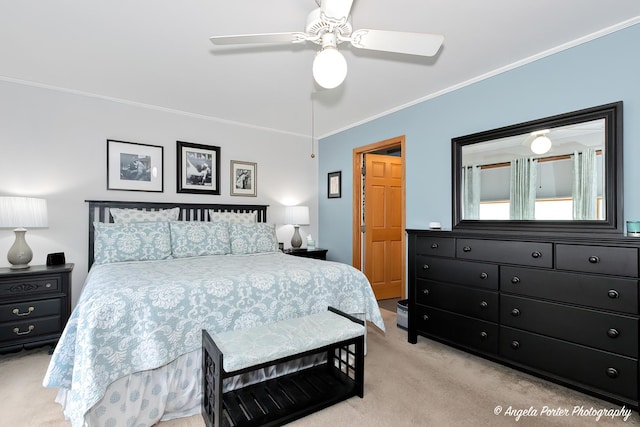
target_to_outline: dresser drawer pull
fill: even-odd
[[[471,251],[471,247],[467,246],[466,246],[464,247],[463,248],[463,252],[469,252]]]
[[[619,373],[617,369],[610,367],[611,368],[607,368],[606,372],[607,376],[614,379],[618,377],[619,375]]]
[[[520,281],[519,277],[515,276],[513,278],[512,276],[511,282],[512,284],[516,284],[520,282]]]
[[[480,279],[484,280],[488,278],[488,274],[486,272],[482,272],[480,275]]]
[[[424,316],[423,314],[423,320],[427,321],[429,320],[429,316],[425,314]]]
[[[12,311],[13,314],[17,316],[26,316],[31,314],[35,309],[33,306],[29,306],[28,309],[28,311],[24,312],[21,313],[18,308],[14,308]]]
[[[424,269],[422,270],[428,270],[430,268],[428,264],[424,264],[422,268]]]
[[[607,333],[608,337],[613,338],[617,338],[620,334],[618,330],[614,328],[612,328],[607,331]]]
[[[31,333],[35,328],[35,326],[33,325],[29,325],[27,331],[21,332],[19,328],[17,327],[13,329],[13,332],[17,335],[25,335]]]
[[[615,290],[612,289],[608,291],[608,297],[612,299],[617,299],[619,297],[619,293]]]
[[[482,309],[486,309],[488,307],[488,303],[486,301],[482,301],[480,304],[480,308]]]
[[[436,249],[438,248],[438,244],[436,243],[432,243],[431,247],[432,249]]]
[[[599,262],[600,261],[598,256],[590,256],[588,259],[589,262],[593,264],[595,264]]]
[[[520,314],[520,313],[519,309],[515,308],[511,311],[511,315],[514,317],[518,317]]]
[[[483,330],[480,334],[481,341],[482,340],[486,340],[488,338],[488,334],[484,331]]]
[[[518,341],[514,340],[515,341],[512,341],[510,345],[512,349],[516,350],[520,347],[520,343]]]
[[[542,253],[538,251],[534,251],[531,255],[533,258],[537,259],[541,257],[542,255]]]
[[[427,289],[423,289],[423,294],[425,295],[429,295],[430,293],[431,292]]]

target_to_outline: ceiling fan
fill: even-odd
[[[213,36],[209,39],[216,45],[277,43],[297,43],[312,42],[320,45],[321,49],[315,57],[313,65],[313,72],[314,78],[319,85],[325,88],[330,89],[337,87],[344,81],[347,73],[347,64],[342,54],[337,50],[337,45],[343,42],[349,42],[356,48],[424,56],[432,56],[437,53],[444,39],[442,35],[434,34],[366,29],[352,30],[350,12],[354,0],[315,0],[319,7],[311,12],[308,16],[304,32],[293,32]]]

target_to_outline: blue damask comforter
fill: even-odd
[[[348,313],[361,313],[383,331],[384,324],[376,301],[368,281],[361,272],[345,264],[291,256],[278,252],[252,255],[227,255],[94,265],[88,276],[80,299],[70,318],[54,353],[44,380],[44,386],[69,390],[72,425],[82,425],[81,418],[103,395],[110,383],[126,375],[163,366],[180,356],[201,347],[201,329],[220,332],[254,326],[323,311],[330,305]]]

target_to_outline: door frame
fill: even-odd
[[[387,148],[400,147],[401,151],[402,171],[402,189],[401,193],[402,205],[402,223],[401,244],[404,249],[402,252],[401,267],[402,284],[401,289],[401,298],[406,298],[406,237],[405,233],[406,207],[406,182],[405,139],[405,135],[395,137],[360,147],[353,148],[353,185],[352,204],[353,208],[352,217],[352,265],[357,269],[362,270],[362,244],[361,227],[362,207],[362,187],[361,183],[362,175],[362,160],[363,154],[374,152]]]

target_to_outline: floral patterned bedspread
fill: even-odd
[[[330,305],[348,313],[361,313],[383,331],[384,325],[377,303],[368,281],[361,272],[346,264],[292,256],[279,253],[264,253],[253,255],[227,255],[94,265],[87,278],[79,301],[71,316],[53,355],[43,382],[44,386],[71,390],[71,421],[74,426],[81,425],[85,412],[101,399],[108,385],[115,380],[131,373],[160,367],[182,355],[201,347],[201,329],[217,332],[245,328],[324,311]]]

